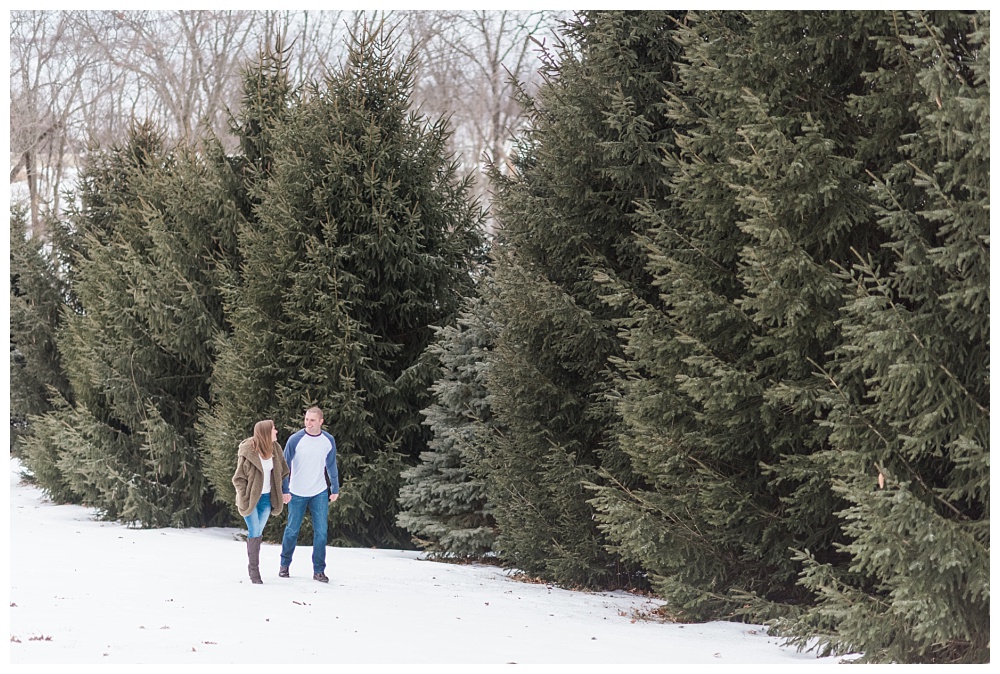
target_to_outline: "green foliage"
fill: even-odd
[[[634,582],[633,570],[623,564],[596,526],[587,486],[595,482],[602,467],[611,474],[607,479],[630,480],[625,460],[616,447],[613,410],[606,395],[610,377],[609,359],[621,355],[615,322],[624,312],[602,300],[600,278],[614,278],[632,293],[648,295],[648,280],[634,235],[642,225],[634,202],[661,192],[662,175],[656,170],[659,144],[669,142],[670,132],[662,113],[663,82],[671,78],[676,47],[670,35],[671,14],[663,12],[603,12],[580,16],[566,28],[572,40],[551,57],[545,81],[534,100],[526,101],[533,121],[531,132],[521,139],[515,176],[495,178],[497,219],[502,225],[495,251],[496,287],[488,301],[498,323],[497,344],[491,355],[488,375],[494,413],[505,430],[491,439],[484,460],[490,499],[500,530],[495,548],[506,562],[526,572],[559,582],[584,585]]]
[[[814,375],[841,338],[836,325],[843,284],[835,272],[854,252],[874,250],[880,241],[866,187],[871,166],[889,166],[899,158],[893,145],[874,155],[868,134],[883,122],[860,120],[852,103],[881,56],[869,37],[891,26],[889,15],[866,13],[710,12],[689,15],[676,37],[685,49],[675,85],[666,88],[666,114],[677,131],[673,144],[662,146],[663,169],[670,192],[660,203],[644,202],[642,211],[651,231],[644,241],[657,298],[630,297],[612,283],[607,294],[613,302],[630,302],[632,316],[621,323],[628,343],[620,364],[622,447],[645,482],[636,488],[613,486],[597,491],[601,525],[623,554],[649,570],[653,586],[677,616],[700,619],[724,616],[756,620],[795,612],[812,597],[795,583],[800,567],[788,549],[806,546],[825,559],[835,558],[843,534],[833,513],[843,504],[830,487],[830,473],[818,468],[810,457],[829,448],[828,431],[814,423],[825,415],[822,381]],[[892,119],[902,118],[909,100],[903,97],[884,102]]]
[[[230,503],[229,486],[236,444],[256,419],[272,417],[284,434],[297,428],[304,408],[316,403],[324,409],[327,428],[337,439],[342,496],[331,510],[331,540],[340,544],[401,545],[408,539],[395,523],[401,471],[426,449],[427,433],[418,415],[429,403],[435,369],[426,349],[433,339],[432,326],[450,322],[473,287],[470,272],[481,255],[481,211],[469,199],[469,181],[457,178],[457,165],[446,154],[447,125],[410,113],[411,62],[395,63],[394,43],[386,29],[374,28],[353,39],[347,61],[340,70],[287,96],[285,106],[272,102],[285,91],[279,63],[265,61],[261,68],[268,76],[247,77],[249,87],[279,87],[280,92],[247,93],[248,100],[267,102],[244,113],[259,121],[268,153],[246,159],[255,166],[253,183],[244,188],[256,205],[238,231],[240,263],[225,293],[230,331],[221,338],[210,403],[200,424],[212,465],[211,478],[223,502]]]
[[[878,40],[894,66],[873,77],[872,99],[897,90],[900,79],[917,83],[914,113],[918,128],[903,138],[903,159],[882,173],[873,188],[881,228],[889,237],[890,264],[878,264],[863,254],[843,273],[845,305],[838,323],[845,337],[828,368],[831,450],[817,457],[818,468],[833,474],[835,488],[847,503],[841,512],[850,564],[825,563],[805,550],[798,554],[806,566],[801,583],[818,594],[817,604],[796,621],[778,623],[804,645],[815,632],[821,632],[820,648],[835,653],[858,651],[870,662],[989,662],[989,12],[913,12],[894,16],[899,30]],[[873,100],[860,100],[859,107],[874,107]]]
[[[59,271],[59,259],[52,246],[27,233],[27,215],[23,209],[14,206],[11,213],[10,230],[10,441],[11,455],[20,456],[23,436],[27,433],[29,416],[42,414],[50,409],[49,399],[52,389],[69,396],[68,383],[62,369],[55,336],[61,324],[61,308],[70,300],[66,281]],[[50,229],[55,230],[59,223],[52,223]]]
[[[234,521],[239,521],[231,482],[239,443],[251,435],[256,421],[270,417],[279,429],[294,417],[283,419],[275,414],[273,395],[280,374],[271,361],[281,337],[273,321],[279,306],[275,293],[281,289],[273,283],[268,266],[272,261],[272,252],[281,253],[284,243],[259,226],[256,213],[273,166],[274,131],[290,108],[291,88],[288,81],[286,55],[281,49],[264,48],[257,63],[247,64],[243,71],[243,95],[238,115],[230,121],[231,130],[241,140],[240,153],[227,158],[228,176],[220,187],[237,207],[233,253],[220,267],[219,291],[223,302],[224,323],[213,337],[215,353],[208,396],[200,400],[201,408],[196,426],[205,457],[205,475],[218,502],[226,504]],[[262,294],[256,302],[248,303],[242,298],[257,293]]]
[[[440,362],[441,375],[432,386],[436,401],[423,412],[432,435],[427,451],[420,454],[420,463],[403,471],[399,500],[402,509],[397,518],[398,524],[412,533],[414,542],[432,555],[447,558],[483,558],[491,552],[497,531],[486,496],[487,475],[481,474],[480,467],[485,435],[499,432],[493,422],[486,380],[487,355],[494,342],[495,328],[483,300],[470,297],[456,324],[439,329],[437,338],[428,351]]]
[[[70,216],[77,241],[71,258],[73,290],[79,306],[66,312],[65,327],[58,335],[59,350],[72,393],[72,402],[57,396],[54,410],[32,420],[39,432],[28,444],[27,462],[42,485],[54,493],[72,492],[81,502],[95,507],[107,517],[145,526],[191,526],[211,521],[216,510],[209,499],[193,431],[198,397],[205,395],[212,361],[211,338],[222,320],[214,273],[216,256],[230,238],[225,229],[232,217],[227,202],[219,198],[211,167],[189,150],[167,151],[150,125],[136,126],[126,144],[94,155],[82,173],[79,204]]]

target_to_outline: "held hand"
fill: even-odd
[[[287,494],[282,494],[282,501],[285,505],[286,504],[290,503],[291,499],[291,494],[289,493]]]
[[[340,494],[335,493],[331,493],[329,498],[330,502],[332,502],[336,501],[339,495]]]

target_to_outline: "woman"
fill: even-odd
[[[237,464],[232,481],[236,489],[236,504],[239,512],[244,518],[248,527],[247,547],[249,563],[249,576],[254,584],[262,584],[259,568],[259,555],[264,527],[271,513],[280,514],[283,508],[282,482],[290,473],[277,439],[277,430],[272,420],[262,420],[255,424],[253,436],[242,441],[239,446]]]

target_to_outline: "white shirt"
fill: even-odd
[[[291,472],[289,486],[290,492],[294,495],[302,497],[312,497],[327,490],[327,484],[325,476],[327,457],[333,447],[328,438],[322,433],[313,437],[305,432],[295,447],[295,451],[289,466]]]
[[[266,459],[261,458],[261,462],[263,470],[263,486],[261,494],[269,494],[271,490],[271,474],[273,470],[273,457]]]

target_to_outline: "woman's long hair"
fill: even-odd
[[[273,446],[272,431],[275,423],[271,420],[262,420],[255,424],[251,442],[253,447],[263,459],[270,459],[273,454]]]

